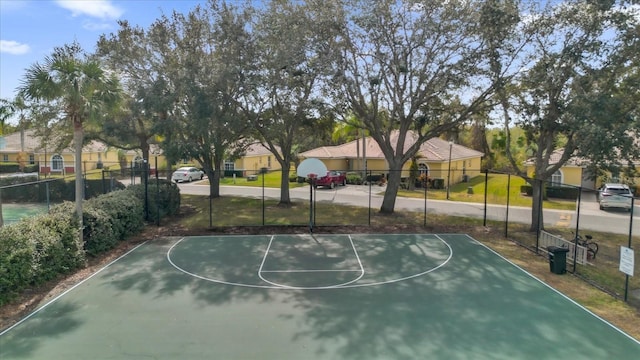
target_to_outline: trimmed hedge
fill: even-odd
[[[15,173],[20,172],[19,165],[18,163],[8,162],[4,162],[0,163],[0,173]]]
[[[580,189],[575,187],[551,186],[547,186],[545,189],[544,199],[550,198],[563,199],[569,199],[573,200],[577,199]],[[520,188],[520,192],[528,196],[532,196],[532,185],[522,185]]]
[[[0,306],[6,303],[27,287],[41,284],[60,275],[69,273],[83,266],[85,262],[84,252],[79,240],[78,225],[77,219],[72,213],[58,212],[24,219],[18,223],[0,228]]]
[[[49,213],[23,219],[17,223],[0,228],[0,306],[6,304],[28,287],[35,286],[81,268],[86,264],[87,256],[95,256],[116,246],[118,242],[124,240],[144,228],[144,186],[136,185],[126,189],[105,194],[84,202],[83,207],[83,236],[84,244],[80,242],[79,225],[75,212],[75,203],[67,201],[52,207]],[[150,209],[155,209],[156,204],[160,206],[159,211],[149,211],[152,217],[159,212],[163,216],[176,213],[180,205],[179,188],[168,181],[162,181],[159,188],[155,183],[149,183],[149,199]]]
[[[347,172],[346,175],[346,179],[348,184],[361,185],[363,182],[361,174],[354,172]]]
[[[233,177],[235,173],[235,175],[238,179],[239,178],[243,177],[244,175],[242,170],[224,170],[223,173],[223,177]]]
[[[23,170],[20,170],[20,164],[11,162],[2,162],[0,165],[0,173],[6,173],[10,174],[15,173],[37,173],[39,168],[39,164],[26,164]]]

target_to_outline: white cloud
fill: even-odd
[[[15,41],[5,40],[0,40],[0,52],[4,53],[8,53],[14,55],[21,55],[29,52],[30,50],[29,45],[20,43]]]
[[[113,26],[109,23],[98,23],[89,21],[85,21],[82,25],[83,28],[90,31],[102,31],[113,28],[111,27]]]
[[[63,8],[71,11],[73,16],[79,16],[84,15],[96,18],[105,19],[117,19],[123,14],[123,10],[115,6],[108,0],[57,0],[56,3]]]

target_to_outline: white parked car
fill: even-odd
[[[630,211],[631,209],[633,194],[627,185],[615,183],[606,183],[599,190],[598,196],[600,209],[603,210],[607,208],[621,208]]]
[[[172,181],[177,182],[175,183],[182,182],[190,182],[194,180],[201,180],[204,176],[204,172],[194,167],[182,167],[177,169],[172,175]]]

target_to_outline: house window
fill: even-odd
[[[224,170],[227,171],[233,171],[235,170],[235,166],[234,162],[229,160],[225,160],[224,165]]]
[[[7,162],[9,161],[9,157],[8,154],[3,154],[3,162]]]
[[[29,164],[33,165],[34,163],[35,165],[35,156],[32,154],[30,154],[29,157]]]
[[[54,155],[51,160],[51,167],[52,171],[62,171],[64,166],[64,162],[62,156],[58,155]]]
[[[268,156],[268,162],[267,167],[270,168],[271,168],[271,156]]]
[[[428,165],[420,163],[422,164],[418,164],[419,175],[421,176],[424,175],[428,175],[429,171],[427,166]]]
[[[561,186],[562,184],[562,174],[558,169],[551,177],[551,186]]]

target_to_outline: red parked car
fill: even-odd
[[[320,186],[324,187],[328,187],[332,189],[339,185],[345,186],[347,182],[346,179],[346,174],[341,172],[335,171],[328,171],[326,175],[315,180],[314,186],[316,187]]]

